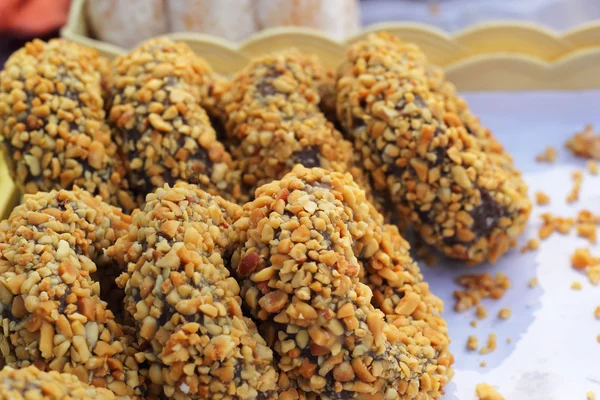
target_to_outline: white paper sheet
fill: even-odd
[[[600,176],[593,177],[585,169],[585,161],[572,157],[563,144],[574,132],[582,130],[585,124],[591,123],[600,129],[600,91],[579,92],[480,93],[465,95],[472,109],[503,143],[513,156],[517,165],[523,172],[532,196],[539,189],[551,196],[551,205],[534,207],[527,230],[520,239],[518,248],[513,249],[495,265],[484,265],[473,269],[445,261],[432,268],[420,263],[423,272],[433,291],[444,300],[455,361],[456,375],[447,387],[444,399],[459,400],[475,399],[476,383],[486,382],[497,388],[507,399],[557,400],[584,399],[590,389],[600,396],[600,344],[595,340],[600,331],[600,322],[594,318],[594,310],[600,303],[600,286],[590,285],[586,275],[571,268],[570,257],[576,248],[590,246],[592,254],[600,256],[600,245],[590,245],[586,239],[577,237],[575,233],[565,237],[556,233],[542,243],[538,251],[521,254],[519,250],[529,238],[537,237],[541,213],[547,212],[566,217],[576,217],[579,210],[588,209],[600,215]],[[461,313],[454,312],[452,292],[460,287],[453,280],[461,274],[488,272],[493,275],[500,271],[509,275],[512,285],[501,300],[482,300],[490,315],[474,328],[468,323],[476,318],[474,309]],[[497,334],[497,348],[493,353],[485,355],[465,350],[468,335],[477,335],[480,347],[485,346],[488,334],[493,332]],[[579,202],[567,205],[565,199],[572,186],[571,173],[577,169],[585,170]],[[560,150],[556,164],[535,163],[535,156],[549,144]],[[496,317],[502,307],[511,307],[512,317],[506,321]],[[584,289],[575,292],[570,287],[574,280],[580,281]],[[532,289],[527,286],[532,277],[538,277],[539,285]],[[487,367],[479,367],[482,361],[486,361]],[[506,343],[510,336],[512,343]]]

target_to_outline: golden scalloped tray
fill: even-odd
[[[384,30],[391,32],[408,41],[416,43],[424,50],[431,62],[444,67],[448,78],[461,90],[478,91],[503,90],[572,90],[590,88],[600,88],[600,76],[596,69],[600,56],[600,22],[594,22],[563,33],[558,33],[539,25],[518,21],[499,21],[475,25],[451,35],[434,27],[416,23],[383,23],[370,26],[344,42],[340,42],[314,29],[284,27],[266,30],[251,36],[240,44],[207,35],[192,33],[180,33],[164,35],[185,42],[210,63],[217,72],[224,75],[230,75],[244,66],[251,57],[287,47],[293,47],[319,55],[327,66],[336,67],[343,58],[346,45],[362,38],[370,33]],[[127,51],[117,46],[89,38],[84,9],[85,0],[73,0],[68,23],[62,30],[62,36],[78,43],[96,48],[103,54],[112,58]]]
[[[434,27],[416,23],[384,23],[373,25],[342,43],[314,29],[286,27],[266,30],[251,36],[240,44],[208,35],[193,33],[174,33],[166,36],[186,43],[211,64],[217,73],[227,76],[239,70],[253,57],[280,49],[292,47],[315,54],[329,67],[335,68],[343,58],[347,44],[360,39],[373,32],[388,31],[420,46],[432,62],[443,67],[449,79],[462,91],[574,90],[600,88],[600,76],[596,66],[600,64],[600,22],[591,23],[561,34],[538,25],[512,21],[500,21],[491,23],[479,24],[453,34],[449,34]],[[84,11],[85,0],[73,0],[68,22],[61,32],[64,38],[98,50],[107,57],[114,58],[128,50],[90,38]],[[0,217],[5,218],[20,199],[14,185],[8,176],[4,158],[0,158],[0,189],[4,195],[0,197]]]

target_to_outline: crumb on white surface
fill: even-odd
[[[476,393],[479,400],[504,400],[504,398],[495,388],[490,385],[486,383],[481,383],[476,385]]]
[[[524,245],[522,249],[521,247],[521,253],[525,253],[529,251],[533,251],[538,249],[540,245],[540,243],[539,239],[535,238],[529,240],[528,241],[525,246]]]
[[[568,203],[572,203],[578,200],[581,189],[582,182],[583,178],[583,175],[581,171],[574,171],[572,175],[573,183],[573,187],[568,195],[566,199]]]
[[[480,349],[480,354],[487,354],[492,352],[496,349],[497,341],[496,334],[491,332],[488,336],[487,342],[487,346]]]
[[[554,163],[557,159],[558,154],[556,148],[552,146],[547,146],[544,151],[544,152],[537,155],[536,157],[536,161],[541,162],[543,162]]]
[[[471,335],[468,337],[467,344],[467,349],[473,351],[473,350],[477,350],[478,344],[478,339],[475,335]]]
[[[504,273],[497,273],[494,278],[488,273],[480,274],[467,274],[459,276],[455,281],[466,289],[462,290],[456,290],[453,294],[456,301],[453,309],[458,312],[464,311],[472,307],[480,304],[481,299],[486,298],[498,299],[502,298],[506,290],[511,287],[509,278]]]
[[[481,320],[487,318],[488,314],[487,310],[484,305],[479,305],[478,307],[477,305],[476,314],[477,318]]]
[[[498,317],[505,320],[510,318],[511,316],[511,309],[508,307],[506,307],[499,310]]]
[[[535,195],[536,199],[536,203],[539,205],[546,205],[550,203],[551,198],[545,193],[541,191],[537,191]]]

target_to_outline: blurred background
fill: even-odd
[[[87,23],[90,28],[89,36],[127,48],[149,37],[169,32],[190,31],[212,34],[235,41],[242,40],[251,34],[267,28],[279,26],[306,26],[322,30],[340,40],[355,33],[362,27],[384,21],[409,21],[429,24],[451,33],[477,23],[495,20],[523,20],[545,25],[557,31],[567,30],[600,17],[600,0],[342,0],[0,0],[0,66],[9,55],[26,41],[36,37],[47,39],[59,35],[60,28],[66,23],[70,7],[74,7],[75,3],[82,5]]]

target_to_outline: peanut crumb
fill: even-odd
[[[543,223],[539,230],[538,234],[540,239],[545,239],[550,236],[553,232],[557,231],[562,234],[568,234],[575,223],[574,218],[564,218],[555,216],[550,213],[545,213],[541,215]]]
[[[487,298],[498,299],[502,298],[506,290],[511,286],[508,277],[502,273],[497,273],[494,279],[490,274],[486,273],[480,274],[468,274],[460,276],[456,279],[457,283],[467,289],[464,290],[456,290],[453,294],[456,301],[453,309],[458,312],[462,312],[472,307],[479,305],[482,298]]]
[[[478,344],[478,340],[476,336],[474,335],[472,335],[468,337],[467,344],[467,349],[472,350],[477,350]]]
[[[486,306],[480,305],[476,307],[476,315],[478,319],[485,319],[488,315],[488,313],[485,307]]]
[[[600,334],[596,336],[598,337],[596,339],[599,344],[600,342]]]
[[[600,257],[596,257],[591,255],[588,249],[582,249],[580,248],[575,250],[575,251],[571,257],[571,261],[572,267],[578,270],[584,270],[589,280],[592,284],[597,285],[600,281]]]
[[[578,200],[581,188],[581,186],[583,178],[583,174],[579,171],[574,171],[572,175],[572,178],[574,182],[573,187],[566,199],[568,203],[572,203]]]
[[[512,344],[512,340],[509,336],[506,340],[506,342],[510,344],[511,342]]]
[[[578,236],[585,238],[592,244],[596,243],[597,235],[596,229],[596,225],[592,223],[587,222],[585,223],[577,224],[576,229]]]
[[[595,308],[594,315],[596,319],[600,319],[600,306],[598,306]]]
[[[500,310],[498,314],[498,317],[505,320],[510,318],[511,316],[511,309],[507,307],[505,307]]]
[[[554,147],[550,146],[547,146],[544,151],[543,153],[537,155],[536,157],[536,161],[540,162],[544,162],[553,163],[556,161],[557,157],[557,151]]]
[[[582,288],[581,283],[577,281],[573,281],[571,285],[571,289],[576,290],[581,290]]]
[[[535,195],[536,197],[536,203],[539,205],[546,205],[550,203],[550,197],[546,194],[540,191],[537,191]]]
[[[504,397],[494,388],[490,385],[486,383],[481,383],[476,385],[476,394],[479,400],[504,400]]]
[[[587,163],[587,168],[590,174],[595,175],[597,175],[599,170],[598,171],[598,166],[596,162],[593,160],[589,160]]]
[[[487,366],[486,362],[484,361],[483,360],[480,364],[480,368],[481,366],[482,368]]]
[[[600,216],[598,216],[594,215],[591,211],[587,210],[584,209],[579,212],[577,218],[577,222],[580,223],[589,223],[600,224]]]
[[[540,244],[540,243],[539,239],[533,238],[534,239],[530,239],[525,246],[521,249],[521,253],[525,253],[529,251],[533,251],[538,249]]]
[[[596,159],[600,159],[600,135],[595,135],[592,126],[588,124],[585,127],[583,131],[575,134],[566,142],[566,147],[571,150],[573,154],[579,157]]]
[[[593,391],[588,391],[586,394],[587,400],[595,400],[595,395]]]
[[[572,267],[578,270],[582,270],[598,261],[597,259],[590,254],[589,249],[585,248],[577,248],[571,257],[571,261]]]
[[[470,322],[470,325],[473,327],[477,327],[477,320],[474,320]]]
[[[588,279],[593,285],[597,285],[600,281],[600,264],[596,264],[598,265],[591,266],[586,269],[586,274],[588,278]]]
[[[537,277],[533,277],[529,280],[528,285],[531,289],[532,288],[536,287],[538,285],[538,281]]]
[[[496,348],[497,341],[496,334],[494,333],[490,333],[487,340],[487,346],[483,348],[480,349],[480,354],[487,354],[493,352]]]

